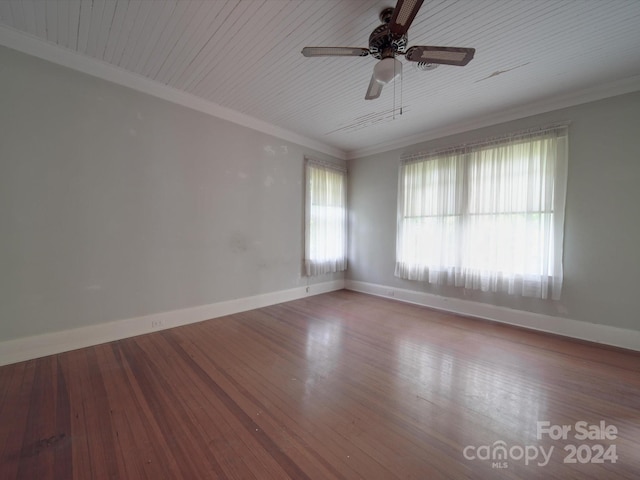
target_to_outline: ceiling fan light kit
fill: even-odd
[[[370,100],[379,97],[384,86],[402,77],[402,64],[396,57],[403,54],[407,60],[416,63],[416,68],[425,71],[432,70],[441,64],[459,66],[466,66],[473,58],[476,50],[472,48],[437,46],[413,46],[407,50],[408,37],[407,32],[424,0],[398,0],[395,8],[386,8],[380,13],[379,17],[383,24],[375,28],[369,38],[369,48],[353,47],[304,47],[302,53],[305,57],[328,56],[366,56],[370,55],[379,60],[374,68],[365,99]]]
[[[395,58],[388,57],[382,59],[374,66],[373,77],[379,84],[385,85],[399,78],[402,72],[402,63]]]

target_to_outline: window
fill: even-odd
[[[346,170],[337,165],[329,164],[307,159],[306,164],[306,198],[305,221],[305,269],[308,276],[346,270],[347,263],[346,254],[347,229],[346,222]]]
[[[561,126],[509,137],[433,154],[421,154],[404,159],[400,169],[396,266],[396,275],[402,278],[459,286],[466,288],[544,298],[559,298],[562,284],[562,251],[567,159],[567,127]]]

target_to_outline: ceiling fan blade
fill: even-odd
[[[413,46],[408,49],[405,55],[406,59],[410,61],[437,64],[442,64],[460,66],[465,66],[473,59],[475,52],[474,48],[451,47],[429,46]]]
[[[304,47],[302,50],[302,54],[306,57],[331,56],[367,56],[369,52],[368,48],[352,47]]]
[[[366,93],[365,100],[370,100],[379,98],[382,90],[383,85],[376,80],[374,75],[372,75],[371,80]]]
[[[390,33],[395,37],[400,37],[407,33],[410,26],[421,6],[424,0],[398,0],[392,16],[389,22]]]

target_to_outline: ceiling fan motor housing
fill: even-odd
[[[391,56],[395,56],[397,53],[404,54],[407,48],[408,38],[406,34],[405,34],[398,38],[392,38],[388,24],[383,24],[374,29],[369,38],[369,47],[370,55],[377,59],[379,59]]]

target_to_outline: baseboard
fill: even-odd
[[[429,307],[439,310],[498,322],[587,341],[633,350],[640,351],[640,331],[626,329],[580,321],[567,318],[540,314],[465,300],[441,296],[377,284],[350,280],[345,280],[345,288],[351,290]]]
[[[0,342],[0,366],[109,342],[178,326],[190,324],[237,313],[332,291],[344,289],[345,283],[342,279],[300,287],[194,307],[105,323]]]

